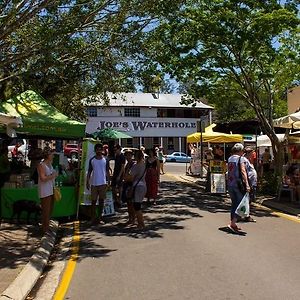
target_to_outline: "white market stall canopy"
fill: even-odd
[[[257,137],[257,147],[270,147],[272,146],[270,138],[266,135],[262,135]],[[285,134],[276,134],[280,142],[283,142],[285,139]]]
[[[296,112],[274,120],[273,122],[274,126],[275,127],[277,127],[289,129],[295,128],[293,129],[300,129],[300,112]]]

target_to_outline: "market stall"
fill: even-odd
[[[8,114],[15,117],[21,118],[23,122],[23,126],[15,129],[18,134],[24,138],[37,139],[43,139],[47,138],[58,139],[80,139],[84,137],[85,133],[85,124],[70,119],[48,103],[45,99],[33,91],[27,91],[19,95],[0,104],[0,112]],[[12,203],[19,200],[29,200],[39,202],[37,190],[37,186],[31,179],[29,167],[25,164],[15,165],[11,170],[11,175],[1,190],[1,217],[9,219],[12,215]],[[61,189],[62,197],[60,201],[55,203],[53,217],[59,217],[75,215],[77,211],[77,190],[75,186],[75,182],[70,179],[78,178],[72,169],[66,169],[59,178],[59,184]],[[62,154],[57,154],[56,159],[53,165],[57,168],[64,169],[63,163],[67,163]]]
[[[200,144],[200,152],[203,153],[203,143],[222,144],[230,143],[243,142],[243,136],[239,134],[229,134],[218,132],[214,132],[213,129],[217,124],[211,124],[210,126],[206,127],[204,132],[197,132],[187,136],[187,143],[195,143]],[[223,152],[222,158],[220,155],[218,159],[211,159],[207,164],[208,166],[207,175],[209,190],[213,193],[226,193],[226,181],[225,177],[226,169],[225,155],[225,151],[223,149],[222,154]],[[200,166],[200,168],[203,168],[203,154],[202,154],[191,161],[191,170],[196,169]],[[193,167],[194,163],[197,167]]]

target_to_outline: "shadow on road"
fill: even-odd
[[[106,225],[90,227],[84,222],[81,223],[80,259],[87,257],[107,257],[112,252],[118,249],[108,249],[100,245],[103,236],[114,237],[127,237],[136,239],[157,238],[163,238],[165,230],[182,230],[186,227],[184,221],[196,218],[202,218],[201,211],[206,211],[210,213],[229,213],[231,204],[229,198],[224,196],[205,194],[199,190],[196,186],[188,183],[171,181],[165,181],[161,183],[160,191],[161,197],[158,202],[158,205],[153,206],[144,206],[143,210],[145,214],[145,221],[147,228],[143,231],[139,231],[134,227],[126,226],[127,217],[126,208],[123,208],[122,211],[115,216],[106,218]],[[259,217],[278,217],[271,214],[271,212],[263,209],[253,208],[252,215]],[[222,227],[218,229],[229,234],[227,227]],[[239,235],[245,236],[247,234],[241,231]],[[100,235],[95,235],[95,233],[100,233]]]
[[[183,204],[186,210],[190,208],[195,208],[212,213],[229,213],[231,205],[230,197],[223,195],[216,195],[205,193],[193,184],[191,184],[184,182],[173,182],[167,181],[162,183],[161,192],[164,196],[160,203],[165,204]],[[278,218],[278,216],[272,214],[272,212],[264,209],[263,208],[251,207],[251,215],[258,217],[267,217]]]

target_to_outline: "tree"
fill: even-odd
[[[154,28],[158,15],[166,14],[175,7],[179,1],[148,0],[150,1],[130,0],[22,0],[18,1],[0,1],[0,99],[4,100],[27,89],[34,89],[69,115],[77,115],[80,110],[82,98],[107,91],[115,92],[124,91],[134,91],[138,80],[137,75],[138,70],[135,63],[141,40],[145,33]]]
[[[148,50],[148,55],[156,59],[164,69],[179,81],[189,83],[189,92],[193,97],[190,101],[204,97],[210,100],[221,95],[232,97],[232,92],[242,101],[252,108],[272,142],[275,162],[276,172],[280,174],[283,160],[283,150],[274,130],[272,119],[274,115],[274,103],[279,103],[283,93],[288,85],[299,76],[299,19],[297,15],[297,5],[291,0],[282,5],[280,1],[270,0],[263,1],[249,0],[240,1],[232,0],[189,0],[179,10],[166,18],[161,19],[160,25],[154,34],[149,34],[149,38],[152,42],[152,48]]]

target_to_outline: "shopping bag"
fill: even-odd
[[[250,204],[249,206],[250,197],[248,192],[246,192],[240,203],[237,208],[235,212],[238,216],[243,217],[248,217],[250,213]]]
[[[58,187],[54,187],[54,192],[53,190],[54,194],[53,196],[55,201],[60,201],[62,197],[61,194],[60,188]]]

